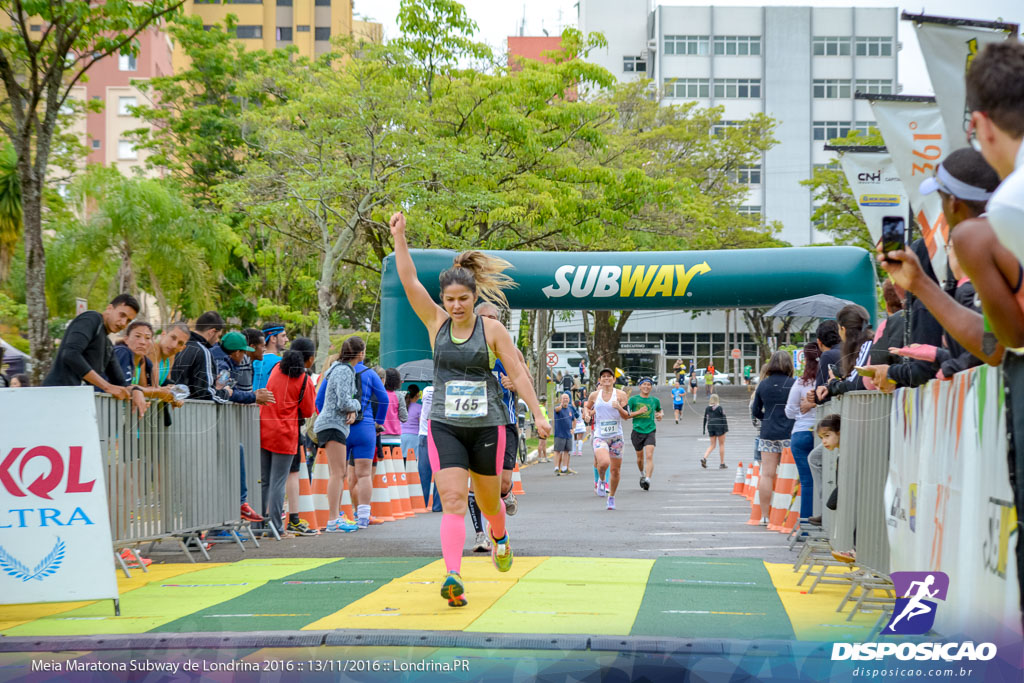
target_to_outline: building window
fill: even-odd
[[[194,4],[220,4],[220,0],[194,0]]]
[[[714,95],[716,98],[739,99],[759,99],[761,96],[761,79],[715,79],[714,84]]]
[[[293,6],[293,0],[277,0],[276,5],[280,7],[289,7]]]
[[[736,179],[738,183],[749,185],[757,185],[761,183],[761,165],[739,168],[736,173]]]
[[[224,0],[224,4],[262,4],[262,0]]]
[[[291,41],[293,38],[293,31],[292,27],[277,27],[276,32],[276,39],[280,41]]]
[[[737,211],[740,215],[751,216],[760,216],[761,212],[761,205],[742,205],[738,207]]]
[[[315,6],[325,6],[329,7],[331,4],[331,0],[315,0]]]
[[[663,42],[665,55],[709,55],[709,36],[685,35],[666,35]]]
[[[761,55],[761,40],[760,36],[714,36],[714,54],[732,56]]]
[[[842,99],[851,97],[851,81],[848,79],[814,79],[812,87],[813,97],[817,99]]]
[[[331,31],[330,27],[316,27],[314,32],[314,36],[315,40],[324,41],[329,40],[331,35]]]
[[[893,94],[893,81],[890,79],[856,79],[856,92],[875,94]]]
[[[726,129],[742,127],[743,123],[739,121],[727,120],[723,120],[714,124],[712,128],[712,135],[719,138]]]
[[[95,149],[100,149],[101,145],[101,141],[97,139],[93,139],[92,142],[92,148]]]
[[[710,83],[709,79],[665,79],[665,91],[666,97],[681,98],[706,98],[710,96]]]
[[[30,27],[30,31],[35,32],[40,32],[42,29],[42,25],[31,25]]]
[[[818,56],[849,56],[851,53],[851,38],[842,36],[818,36],[813,38],[813,55]]]
[[[647,68],[646,62],[642,57],[636,56],[623,56],[623,72],[646,72]]]
[[[118,159],[131,160],[137,159],[137,153],[133,143],[127,140],[118,140]]]
[[[297,25],[296,27],[296,31],[299,32],[303,32],[307,33],[311,30],[309,25]]]
[[[119,71],[136,71],[137,67],[136,56],[129,54],[121,53],[119,56]]]
[[[262,25],[237,25],[235,36],[239,39],[262,39]]]
[[[131,116],[132,114],[129,108],[137,106],[137,98],[133,96],[122,97],[124,96],[118,98],[118,107],[117,111],[119,116]]]
[[[813,121],[813,139],[816,141],[828,141],[837,138],[847,137],[851,131],[857,131],[863,135],[868,134],[871,127],[877,125],[872,121]]]
[[[856,40],[856,56],[882,56],[887,57],[892,56],[893,52],[892,37],[858,37]]]

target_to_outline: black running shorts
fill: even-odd
[[[631,441],[635,451],[643,451],[645,446],[656,446],[656,432],[654,431],[647,433],[640,433],[635,430],[631,432]]]
[[[505,425],[506,434],[505,439],[504,461],[503,465],[505,469],[510,471],[514,469],[518,453],[518,431],[517,426],[513,424]]]
[[[430,420],[428,430],[428,453],[432,469],[436,471],[447,468],[456,467],[486,476],[495,476],[500,474],[505,458],[507,433],[506,425],[479,427],[464,427],[452,425],[435,420]]]

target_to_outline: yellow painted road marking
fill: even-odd
[[[848,601],[843,613],[835,611],[848,590],[848,586],[835,584],[819,584],[813,593],[806,592],[812,583],[810,576],[801,586],[796,584],[803,572],[793,572],[792,564],[764,563],[792,625],[797,641],[860,641],[870,632],[878,618],[878,613],[859,613],[848,622],[846,620],[854,601]]]

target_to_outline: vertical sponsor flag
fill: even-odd
[[[936,276],[942,281],[946,274],[946,256],[944,246],[948,238],[948,227],[942,211],[941,199],[937,192],[922,196],[919,190],[921,182],[934,174],[940,161],[952,150],[939,109],[932,98],[915,98],[872,100],[871,105],[880,131],[893,161],[894,168],[902,182],[921,233],[927,247]]]
[[[899,176],[894,169],[891,156],[883,152],[843,152],[840,156],[840,161],[854,197],[864,219],[873,242],[877,243],[881,236],[881,223],[884,216],[891,215],[907,217],[908,213],[908,200]]]
[[[963,146],[969,117],[966,107],[965,74],[973,58],[988,44],[1004,41],[1013,34],[1009,31],[968,25],[958,26],[927,22],[927,17],[917,17],[914,24],[919,42],[946,129],[954,140],[953,148]]]
[[[91,387],[48,387],[20,389],[0,389],[0,413],[5,421],[0,433],[0,603],[8,604],[118,598],[102,458],[100,448],[94,393]]]

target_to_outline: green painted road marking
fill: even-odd
[[[232,599],[194,612],[154,629],[163,632],[281,630],[297,630],[357,600],[389,583],[392,579],[417,569],[428,562],[428,558],[391,558],[381,561],[371,558],[323,559],[325,564],[302,571],[279,577]]]
[[[662,557],[656,560],[631,635],[725,638],[794,638],[794,632],[768,572],[760,560],[737,558],[715,566],[703,566],[689,558]]]

